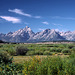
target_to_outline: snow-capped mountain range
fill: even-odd
[[[35,33],[27,26],[23,29],[19,29],[19,30],[14,32],[10,32],[6,34],[0,33],[0,40],[2,40],[8,42],[24,42],[22,43],[27,42],[33,42],[46,41],[59,41],[64,40],[75,41],[75,31],[71,32],[72,31],[62,32],[56,31],[52,29],[51,31],[51,29],[47,29],[40,32]]]

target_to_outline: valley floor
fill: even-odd
[[[38,43],[34,44],[36,43],[32,44],[29,43],[27,44],[28,43],[22,44],[23,43],[19,44],[0,44],[0,75],[6,75],[4,74],[9,75],[75,75],[75,44],[73,43],[61,43],[63,44],[59,43],[50,43],[52,42],[48,43],[47,42],[45,43]]]

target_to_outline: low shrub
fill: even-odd
[[[34,58],[31,60],[27,62],[25,62],[24,66],[24,68],[23,72],[22,70],[23,74],[31,75],[60,75],[62,71],[63,71],[63,66],[62,68],[63,64],[63,63],[61,59],[59,58],[45,58],[41,61],[39,57],[38,58]],[[59,74],[59,73],[60,73],[60,74]]]
[[[50,48],[50,52],[61,52],[63,50],[60,48]]]
[[[75,46],[72,45],[67,45],[68,48],[71,49]]]
[[[8,53],[13,56],[16,55],[16,51],[14,50],[9,50]]]
[[[48,51],[44,51],[43,55],[51,55],[53,54]]]
[[[4,63],[7,64],[8,63],[12,63],[12,59],[9,54],[8,52],[1,50],[0,51],[0,63]]]
[[[62,58],[58,57],[49,57],[45,58],[41,61],[39,57],[35,58],[33,56],[32,60],[25,62],[25,63],[23,67],[22,73],[25,75],[25,74],[28,75],[74,75],[75,73],[74,69],[75,71],[75,58],[71,58],[70,60],[70,58],[66,58],[62,60]]]
[[[16,54],[19,55],[26,55],[26,54],[28,50],[28,48],[26,48],[26,47],[22,45],[18,45],[17,47],[16,45]]]
[[[35,50],[35,55],[39,55],[39,50]]]
[[[63,44],[59,44],[59,48],[62,48],[67,47]]]
[[[71,54],[69,57],[69,58],[64,59],[63,64],[64,71],[66,75],[75,75],[75,54]]]
[[[29,51],[25,54],[28,55],[35,55],[35,52],[33,51]]]
[[[21,65],[12,63],[10,64],[11,63],[7,64],[2,64],[4,63],[0,64],[0,75],[24,75],[22,73],[22,69],[23,69]]]
[[[59,47],[59,45],[57,44],[52,45],[55,47]]]
[[[2,45],[1,43],[0,48],[4,46]]]
[[[48,47],[54,47],[54,45],[53,44],[49,44],[49,45],[46,46]]]
[[[35,55],[43,55],[43,51],[37,50],[33,51],[35,52]]]
[[[56,48],[50,48],[50,52],[55,52]]]
[[[56,48],[55,52],[61,52],[63,50],[60,48]]]
[[[25,75],[40,75],[38,74],[37,74],[39,69],[38,65],[39,67],[41,64],[41,60],[39,56],[38,55],[36,59],[36,57],[32,57],[32,60],[25,62],[23,68],[22,73]]]
[[[9,48],[8,50],[6,50],[9,54],[13,56],[14,55],[16,55],[16,51],[14,47]]]
[[[39,51],[39,55],[43,55],[43,52],[45,51]]]
[[[73,53],[68,57],[72,58],[75,58],[75,53]]]
[[[75,54],[75,47],[73,47],[72,50]]]
[[[71,54],[71,51],[68,49],[64,49],[63,48],[62,53],[66,54],[68,54],[66,53]]]

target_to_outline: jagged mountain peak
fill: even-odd
[[[5,35],[6,36],[10,36],[14,33],[12,32],[10,32]]]
[[[30,27],[26,26],[26,27],[22,29],[22,28],[14,32],[14,33],[17,32],[23,32],[32,31]]]
[[[12,34],[13,36],[14,37],[18,35],[21,36],[25,37],[25,35],[33,36],[35,34],[27,25],[24,29],[20,29]]]
[[[52,30],[50,29],[45,29],[45,31]]]
[[[58,40],[62,40],[65,39],[61,36],[60,35],[60,34],[56,32],[56,31],[52,29],[53,30],[49,29],[47,29],[43,31],[36,34],[31,40],[40,41],[47,41]]]
[[[6,33],[9,34],[13,34],[13,32],[8,32],[10,33]]]
[[[27,31],[32,31],[30,27],[27,26],[22,30]]]
[[[41,33],[45,34],[43,33],[48,33],[52,30],[48,29],[46,29],[42,31]]]
[[[25,28],[29,28],[27,25]]]
[[[64,33],[71,33],[71,31],[67,31]]]
[[[25,28],[21,29],[17,30],[19,31],[12,32],[8,32],[10,33],[3,35],[5,34],[0,34],[0,40],[6,41],[9,42],[34,42],[38,41],[36,42],[43,41],[54,41],[52,40],[56,41],[59,40],[57,41],[62,40],[74,40],[75,42],[75,31],[73,32],[69,31],[65,32],[57,32],[56,30],[52,29],[46,29],[40,32],[34,33],[31,29],[30,27],[26,26]]]

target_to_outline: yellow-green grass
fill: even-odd
[[[34,57],[36,57],[37,59],[38,55],[34,55],[36,56],[13,56],[13,62],[18,63],[24,63],[26,61],[30,60]],[[42,58],[46,58],[48,56],[43,55],[45,56],[40,55],[39,57]]]
[[[33,57],[39,58],[37,57],[39,56],[41,60],[48,57],[57,57],[58,56],[62,58],[69,57],[69,55],[59,55],[55,54],[57,55],[50,55],[52,56],[48,55],[41,55],[29,56],[13,56],[13,62],[15,63],[19,63],[20,64],[26,62],[24,61],[32,60]]]

